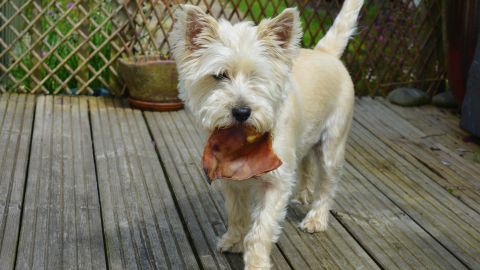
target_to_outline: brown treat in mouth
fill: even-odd
[[[215,130],[210,136],[205,147],[202,160],[203,164],[203,169],[211,182],[219,178],[233,180],[245,180],[271,171],[279,167],[283,163],[273,151],[272,146],[272,137],[270,133],[259,133],[254,129],[250,127],[235,126],[228,128]]]

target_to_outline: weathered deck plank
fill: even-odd
[[[216,250],[216,241],[225,231],[226,217],[218,184],[208,185],[199,166],[205,135],[196,128],[190,114],[185,112],[155,113],[129,109],[121,99],[62,97],[4,94],[0,98],[0,240],[0,269],[26,268],[69,269],[138,269],[143,268],[180,269],[242,269],[242,255],[222,254]],[[347,165],[333,207],[330,227],[327,232],[311,235],[300,231],[296,226],[306,212],[305,207],[294,204],[290,206],[283,233],[272,253],[276,269],[480,269],[480,167],[471,160],[471,153],[480,149],[478,145],[464,144],[462,140],[467,134],[458,128],[454,115],[445,115],[429,107],[404,109],[381,101],[366,98],[358,101],[347,153]]]
[[[27,170],[30,140],[33,124],[33,120],[35,97],[30,95],[4,94],[0,96],[0,151],[1,155],[0,160],[0,268],[8,270],[14,267],[18,236],[19,232],[26,174]]]
[[[464,265],[459,261],[433,237],[413,220],[401,209],[391,201],[362,175],[359,170],[350,164],[345,164],[345,172],[335,199],[334,213],[355,237],[369,252],[384,269],[466,269]]]
[[[199,269],[198,265],[184,230],[163,172],[162,167],[140,111],[130,109],[121,105],[118,100],[99,98],[89,98],[99,187],[104,219],[104,228],[109,269]]]
[[[92,146],[88,118],[88,110],[86,100],[80,98],[39,96],[37,102],[31,152],[20,237],[19,242],[16,269],[102,269],[106,269],[100,212],[93,160]]]
[[[429,178],[428,168],[401,149],[392,149],[388,142],[383,141],[380,134],[374,135],[356,121],[354,122],[346,157],[348,162],[353,166],[366,178],[407,214],[418,224],[465,264],[472,268],[480,267],[480,231],[477,225],[480,221],[480,216],[474,211],[456,198]],[[439,177],[432,174],[430,177]]]
[[[189,229],[193,232],[198,226],[202,227],[203,235],[197,235],[196,243],[200,253],[217,259],[217,267],[219,262],[226,265],[222,255],[215,251],[216,240],[225,232],[225,225],[226,219],[223,209],[223,200],[216,185],[209,186],[204,178],[200,165],[200,159],[203,146],[203,134],[194,129],[190,117],[183,111],[170,113],[154,113],[146,112],[147,122],[151,128],[163,161],[177,197],[188,194],[181,209],[184,215],[192,219],[198,218],[197,224],[193,223]],[[337,269],[362,268],[373,269],[377,268],[374,262],[336,220],[332,217],[332,225],[330,230],[320,236],[305,234],[296,228],[299,217],[297,208],[289,213],[285,226],[285,231],[278,244],[279,248],[292,267],[296,269],[317,269],[321,268],[330,269]],[[282,268],[288,267],[281,254],[273,251],[273,258],[276,268]],[[208,243],[208,247],[201,246],[206,240]]]
[[[390,103],[381,98],[378,98],[374,100],[384,105],[396,113],[410,124],[422,131],[426,137],[431,137],[433,141],[438,142],[446,147],[463,159],[466,162],[474,162],[475,154],[480,152],[480,146],[472,142],[465,142],[465,139],[469,137],[469,133],[461,129],[459,125],[460,121],[459,117],[447,109],[442,109],[429,105],[411,108],[398,106]]]
[[[430,137],[381,104],[370,99],[361,99],[356,107],[357,112],[354,116],[360,123],[366,127],[381,140],[414,164],[418,164],[417,168],[422,170],[431,180],[440,185],[447,191],[458,197],[462,201],[480,214],[480,165],[471,163],[456,154],[454,150],[448,148],[435,140],[435,137]]]

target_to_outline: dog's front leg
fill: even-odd
[[[255,195],[257,204],[252,213],[252,225],[244,241],[244,257],[245,269],[271,269],[270,254],[273,243],[276,242],[281,231],[281,223],[285,217],[286,213],[286,209],[291,192],[291,188],[294,180],[293,173],[286,173],[280,169],[268,175],[267,179],[263,179],[256,190]]]
[[[225,199],[225,206],[227,214],[228,224],[227,232],[220,239],[217,246],[220,251],[225,252],[239,253],[243,251],[243,240],[250,224],[250,213],[249,209],[250,203],[250,193],[248,187],[245,183],[237,183],[230,181],[224,181],[222,184],[223,191]]]

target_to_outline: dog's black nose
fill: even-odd
[[[251,114],[251,110],[249,107],[245,106],[238,106],[240,107],[235,107],[232,109],[232,113],[234,117],[237,121],[242,122],[246,121],[250,116]]]

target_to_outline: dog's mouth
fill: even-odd
[[[213,181],[217,179],[242,180],[248,179],[271,171],[279,167],[283,163],[273,151],[272,146],[272,136],[270,132],[262,133],[256,131],[253,127],[245,126],[234,126],[228,128],[216,129],[210,136],[205,147],[202,161],[204,170],[209,180]]]

